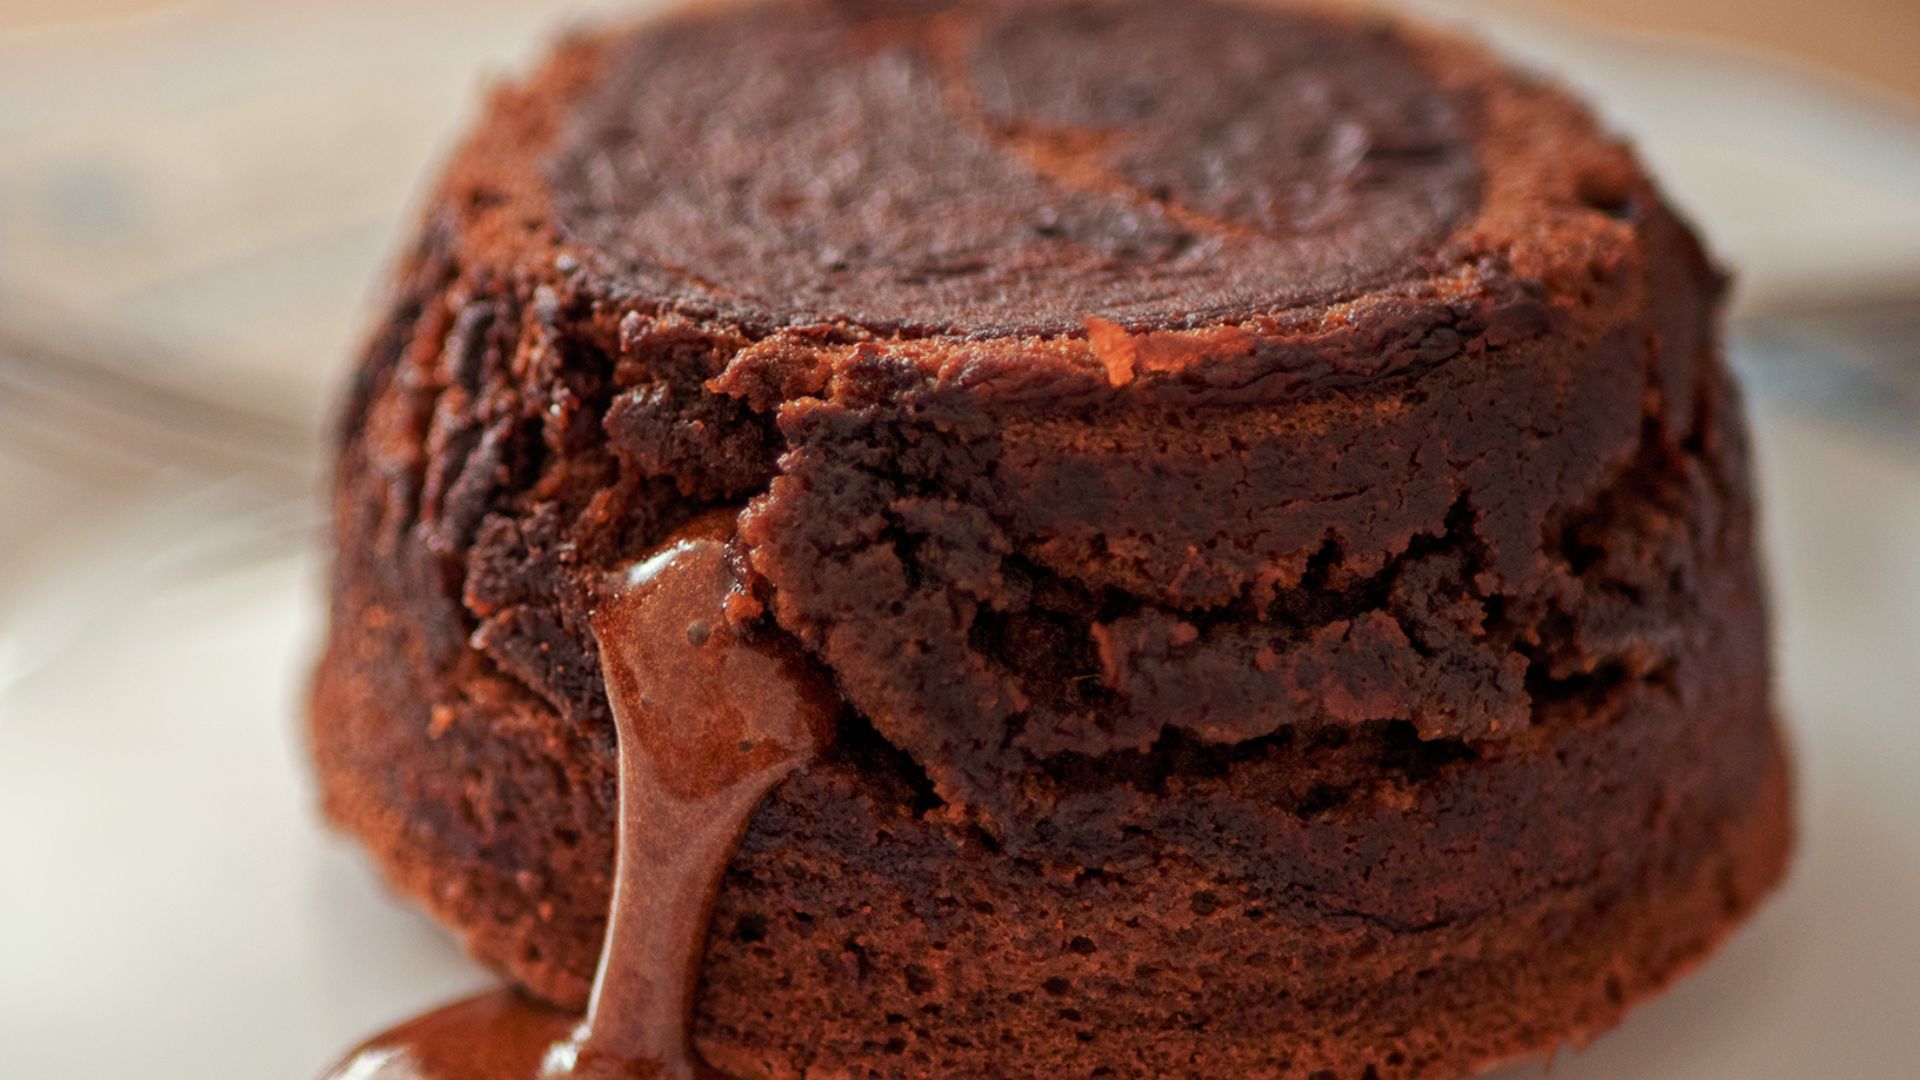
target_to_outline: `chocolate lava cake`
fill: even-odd
[[[1787,767],[1773,718],[1743,419],[1714,330],[1723,278],[1629,153],[1569,97],[1460,43],[1372,16],[1211,2],[945,3],[871,0],[714,7],[569,39],[526,81],[501,88],[436,190],[346,405],[338,467],[331,625],[310,721],[327,812],[410,894],[527,992],[569,1008],[586,999],[608,910],[617,818],[615,736],[590,623],[604,579],[694,519],[730,518],[753,603],[737,605],[738,631],[785,643],[835,695],[831,744],[766,797],[727,869],[709,926],[692,1035],[705,1059],[736,1077],[1454,1077],[1589,1039],[1707,955],[1781,877],[1790,841]]]

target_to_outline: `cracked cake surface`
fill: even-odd
[[[732,862],[710,928],[694,1034],[706,1059],[738,1076],[1449,1077],[1591,1037],[1705,955],[1780,877],[1789,840],[1786,767],[1773,720],[1743,421],[1714,328],[1723,278],[1629,153],[1572,100],[1465,44],[1371,16],[1210,2],[948,3],[875,0],[715,7],[569,38],[535,75],[499,90],[437,189],[346,404],[336,489],[332,626],[315,685],[312,732],[328,812],[483,959],[555,1003],[584,999],[607,907],[615,816],[613,732],[590,623],[604,575],[701,515],[732,515],[752,597],[751,632],[788,643],[838,695],[837,738],[767,799]]]

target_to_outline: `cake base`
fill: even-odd
[[[704,1057],[740,1077],[1080,1076],[1457,1077],[1589,1040],[1706,956],[1781,878],[1790,844],[1789,781],[1776,730],[1743,671],[1728,670],[1683,692],[1656,682],[1631,684],[1504,744],[1443,754],[1392,728],[1222,750],[1190,747],[1154,776],[1113,775],[1022,834],[996,839],[947,818],[875,745],[849,732],[835,756],[773,793],[728,872],[708,941],[695,1037]],[[428,706],[407,674],[408,637],[375,603],[333,645],[361,655],[352,668],[330,657],[317,682],[314,734],[329,815],[363,842],[395,886],[461,933],[476,956],[542,998],[573,1008],[583,1002],[600,940],[613,856],[612,757],[515,684],[477,671],[462,673],[459,703]]]

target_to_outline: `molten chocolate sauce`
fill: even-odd
[[[618,849],[612,905],[600,963],[584,1020],[502,991],[446,1006],[373,1039],[328,1073],[326,1080],[626,1080],[714,1080],[723,1076],[700,1059],[690,1039],[697,982],[712,906],[726,866],[761,800],[787,775],[811,762],[825,741],[833,713],[817,677],[773,644],[745,638],[728,609],[749,605],[728,548],[729,516],[699,521],[616,578],[592,621],[620,747]]]

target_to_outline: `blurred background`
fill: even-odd
[[[301,694],[320,609],[322,434],[383,272],[428,172],[473,111],[485,79],[514,71],[570,20],[636,5],[570,0],[0,0],[0,1049],[0,1074],[28,1077],[306,1077],[364,1033],[486,980],[440,933],[382,894],[366,869],[318,827],[301,761]],[[1805,847],[1790,888],[1703,973],[1584,1053],[1562,1055],[1552,1075],[1573,1080],[1911,1077],[1920,1051],[1920,615],[1920,3],[1915,0],[1461,0],[1412,4],[1579,88],[1631,136],[1740,278],[1728,329],[1756,419],[1781,650],[1782,699],[1801,751]]]

